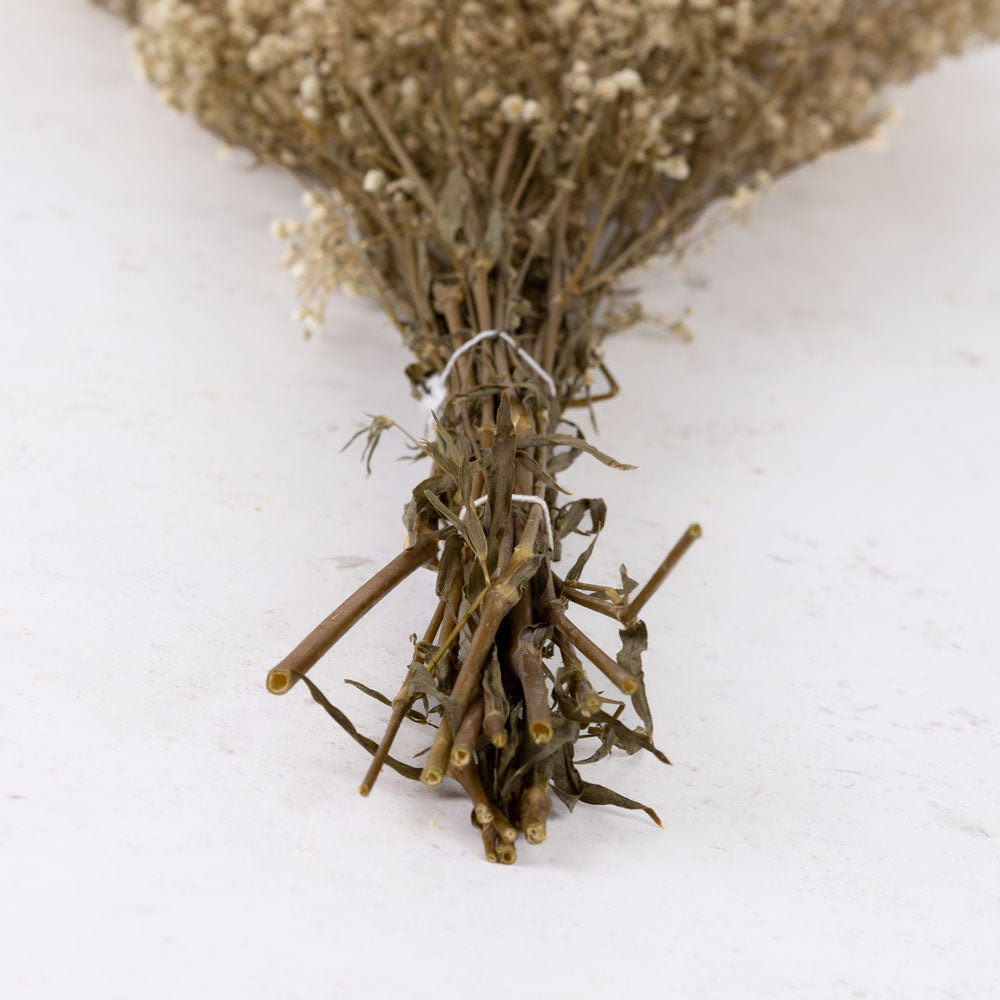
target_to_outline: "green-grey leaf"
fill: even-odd
[[[379,746],[375,741],[359,733],[348,717],[329,702],[318,687],[304,674],[298,674],[299,678],[308,688],[313,698],[352,738],[373,756]],[[420,780],[421,769],[406,764],[388,755],[384,764],[403,776],[413,780]]]
[[[522,450],[532,447],[545,447],[566,446],[574,450],[585,452],[610,467],[621,470],[634,470],[637,466],[622,463],[601,451],[584,439],[569,435],[555,433],[524,438],[519,442],[519,446]]]
[[[604,786],[584,781],[582,790],[579,795],[579,801],[589,804],[598,805],[613,805],[624,809],[644,811],[661,829],[663,825],[655,811],[651,808],[637,801],[628,798]]]
[[[648,646],[648,634],[645,624],[640,620],[618,632],[623,645],[617,656],[617,663],[637,680],[638,686],[632,697],[632,704],[643,723],[647,733],[651,738],[653,733],[653,721],[645,690],[644,677],[641,656]]]

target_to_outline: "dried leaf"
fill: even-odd
[[[391,699],[382,693],[365,685],[361,682],[350,678],[345,678],[344,683],[352,686],[360,690],[373,699],[384,705],[391,707],[392,703]]]
[[[524,585],[538,573],[540,567],[544,565],[544,557],[537,553],[522,563],[506,576],[507,582],[519,592]]]
[[[609,467],[620,470],[635,470],[637,466],[622,463],[601,451],[581,437],[554,433],[522,438],[519,445],[523,449],[541,446],[545,447],[566,446],[572,450],[585,452]]]
[[[345,444],[341,449],[342,452],[348,449],[361,435],[366,435],[366,439],[361,456],[366,469],[366,475],[370,475],[372,471],[371,463],[376,449],[385,431],[395,426],[395,422],[387,416],[367,414],[372,418],[371,424],[358,430]]]
[[[517,709],[509,714],[508,719],[507,740],[499,755],[496,773],[498,789],[506,785],[509,771],[520,749],[521,737],[521,724],[520,709]]]
[[[346,715],[330,703],[319,689],[307,676],[300,674],[299,678],[308,688],[313,698],[356,742],[373,755],[379,746],[377,742],[359,733]],[[388,755],[384,764],[403,776],[413,780],[420,780],[421,769],[406,764]]]
[[[434,510],[465,539],[468,545],[466,525],[459,519],[458,515],[447,506],[433,493],[429,490],[425,490],[424,493],[425,498]]]
[[[644,811],[661,829],[663,824],[653,809],[639,802],[626,797],[604,786],[584,781],[582,790],[579,795],[579,801],[589,804],[598,805],[612,805],[623,809]]]
[[[484,669],[483,678],[483,687],[486,700],[486,714],[494,713],[500,715],[505,721],[510,713],[510,708],[503,685],[499,661],[495,647],[493,647]]]
[[[599,711],[589,716],[581,714],[574,700],[563,690],[557,686],[553,692],[561,715],[576,722],[580,725],[588,727],[587,734],[600,737],[601,745],[587,758],[576,762],[581,765],[601,760],[613,749],[621,749],[630,756],[640,751],[646,751],[665,764],[670,765],[670,760],[656,747],[647,733],[631,729],[617,717],[624,706],[622,702],[614,703],[619,706],[614,716],[604,711]]]
[[[489,548],[492,553],[500,535],[506,528],[511,508],[511,499],[514,483],[514,462],[516,451],[516,442],[509,397],[504,392],[497,411],[494,438],[491,453],[490,473],[487,496],[490,513]]]
[[[409,693],[411,698],[421,694],[435,699],[442,707],[446,718],[453,734],[457,731],[461,721],[462,714],[459,702],[448,693],[443,690],[423,664],[414,664],[412,668],[409,683]]]
[[[438,475],[426,479],[415,487],[409,500],[404,508],[403,522],[409,535],[413,536],[417,529],[418,521],[427,513],[429,505],[425,495],[427,491],[436,496],[446,491],[451,487],[452,483],[447,475]]]
[[[466,539],[476,558],[483,568],[484,573],[488,573],[487,562],[488,546],[487,541],[477,507],[474,503],[470,503],[466,506],[465,517]]]
[[[485,233],[483,239],[482,247],[487,261],[491,266],[499,261],[504,246],[504,228],[503,211],[501,205],[497,204],[492,209],[489,216]]]
[[[345,679],[345,683],[358,689],[370,697],[382,704],[391,708],[393,704],[392,700],[382,693],[365,685],[357,680],[351,679]],[[428,724],[427,714],[414,711],[411,707],[407,712],[405,717],[411,721],[420,724]]]
[[[464,170],[461,163],[456,163],[447,175],[444,186],[439,196],[437,216],[442,240],[447,245],[454,244],[455,238],[463,223],[464,211]]]
[[[593,499],[583,498],[569,503],[558,509],[556,513],[555,522],[553,526],[556,536],[561,539],[572,533],[578,533],[586,536],[598,534],[603,528],[606,520],[607,510],[605,502],[601,499]],[[580,530],[579,526],[584,516],[589,514],[591,521],[591,526],[589,530]]]
[[[520,453],[517,458],[518,462],[534,476],[534,478],[553,490],[568,496],[572,495],[570,491],[559,485],[554,476],[549,473],[534,457],[526,453]]]
[[[646,695],[641,657],[648,646],[648,634],[645,624],[640,620],[618,632],[623,645],[617,656],[617,663],[638,681],[638,688],[632,695],[632,703],[650,737],[653,733],[653,723],[650,709]]]
[[[457,535],[453,535],[446,540],[441,553],[436,584],[436,595],[440,598],[444,598],[449,594],[456,575],[462,571],[462,562],[463,542]]]
[[[638,587],[638,582],[628,576],[625,564],[620,565],[621,587],[619,592],[623,600],[623,603],[627,603],[628,598],[632,591]]]
[[[576,722],[556,715],[552,717],[553,735],[548,742],[539,744],[532,741],[526,741],[527,751],[518,757],[518,765],[514,770],[507,773],[501,784],[501,796],[507,797],[518,779],[530,771],[535,765],[560,752],[565,745],[574,743],[579,735],[579,726]]]

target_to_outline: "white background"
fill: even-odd
[[[600,411],[599,445],[642,468],[618,474],[581,459],[567,485],[608,499],[612,518],[589,575],[614,578],[619,560],[643,580],[691,519],[706,533],[650,608],[647,674],[659,743],[675,761],[611,760],[590,775],[656,806],[666,825],[661,833],[642,815],[583,806],[554,818],[544,847],[523,846],[514,868],[485,865],[462,798],[384,775],[370,801],[356,795],[365,757],[299,689],[282,700],[265,694],[265,671],[401,544],[400,510],[419,469],[393,460],[403,447],[388,440],[368,481],[342,444],[372,410],[420,428],[394,333],[367,302],[336,300],[326,330],[307,342],[289,319],[293,297],[267,223],[300,212],[294,181],[215,158],[213,141],[133,82],[122,25],[74,0],[0,1],[0,646],[0,996],[78,998],[576,996],[982,998],[996,994],[999,926],[1000,528],[1000,51],[977,54],[900,93],[906,112],[887,153],[848,150],[780,183],[748,228],[725,226],[710,253],[679,266],[659,261],[636,279],[651,312],[692,312],[693,344],[647,325],[608,343],[607,357],[625,391]],[[407,638],[429,615],[431,576],[424,573],[394,595],[314,671],[317,682],[369,733],[378,733],[385,711],[340,681],[347,675],[392,692],[407,662]]]

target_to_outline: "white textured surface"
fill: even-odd
[[[1000,980],[1000,810],[998,806],[1000,482],[1000,52],[982,53],[908,89],[890,153],[844,152],[780,184],[749,229],[722,230],[713,253],[677,269],[660,262],[639,279],[651,312],[694,307],[692,345],[644,327],[608,345],[624,394],[600,412],[602,446],[642,468],[628,475],[578,464],[570,485],[608,498],[612,519],[593,568],[612,575],[621,558],[643,579],[690,518],[707,533],[650,609],[649,687],[661,744],[676,764],[613,760],[600,779],[654,804],[666,821],[661,833],[642,816],[582,806],[509,869],[484,865],[462,801],[385,776],[368,802],[355,794],[365,760],[302,693],[274,700],[262,688],[264,671],[399,544],[399,510],[415,473],[386,444],[370,481],[339,447],[369,409],[421,425],[400,373],[405,359],[388,327],[366,303],[336,302],[328,331],[306,343],[288,319],[291,291],[266,232],[269,219],[299,211],[289,180],[215,160],[211,141],[132,81],[121,26],[75,1],[0,2],[0,656],[0,997],[220,997],[606,995],[616,977],[648,996],[989,998]],[[405,663],[406,638],[429,612],[428,575],[394,596],[315,672],[328,694],[372,732],[382,713],[339,679],[350,675],[392,689]],[[573,970],[571,987],[555,976],[556,962]]]

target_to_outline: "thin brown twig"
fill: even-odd
[[[512,635],[514,644],[510,653],[509,662],[521,686],[524,697],[525,722],[532,740],[537,744],[549,743],[553,735],[553,727],[540,650],[526,637],[525,630],[531,626],[531,607],[530,594],[524,593],[510,617]]]
[[[452,764],[458,767],[464,766],[471,761],[475,747],[476,740],[481,730],[484,716],[484,704],[483,697],[476,698],[463,717],[452,744],[451,757]]]
[[[630,673],[613,660],[591,639],[576,626],[567,616],[564,609],[557,602],[551,601],[541,607],[541,612],[563,636],[622,691],[629,696],[638,690],[638,683]]]
[[[267,690],[273,694],[285,694],[292,688],[300,676],[310,670],[327,651],[369,611],[400,583],[433,557],[437,549],[437,539],[425,535],[419,537],[410,548],[405,549],[359,588],[314,629],[295,649],[270,671],[267,677]]]
[[[382,738],[359,788],[360,795],[367,797],[370,793],[388,756],[403,720],[413,704],[414,698],[409,690],[414,668],[412,664],[401,686],[392,702],[390,718]],[[442,599],[438,604],[435,612],[423,636],[423,642],[430,643],[435,638],[443,620],[447,602]]]
[[[621,620],[626,624],[634,623],[642,609],[663,583],[690,547],[703,534],[699,524],[691,524],[655,571],[648,582],[622,611]]]

